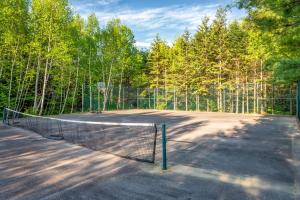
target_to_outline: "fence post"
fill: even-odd
[[[148,109],[151,109],[151,89],[149,88],[147,88],[148,94],[149,95],[148,98]]]
[[[292,95],[293,97],[292,92],[292,85],[291,83],[289,90],[289,96],[290,100],[289,98],[290,102],[289,101],[290,105],[290,115],[294,114],[293,113],[293,106]]]
[[[137,109],[139,109],[139,88],[137,88],[137,94],[136,92],[137,96],[136,98],[137,100]]]
[[[167,168],[167,164],[166,149],[166,141],[167,143],[166,138],[166,124],[162,124],[162,162],[163,160],[162,166],[162,170],[166,170]]]
[[[274,89],[274,83],[272,83],[272,115],[274,115],[275,99],[274,91],[275,87]]]
[[[152,89],[154,90],[153,105],[154,109],[156,109],[156,88]]]
[[[6,119],[6,110],[7,109],[3,108],[3,116],[2,120],[3,124],[5,123]]]
[[[297,80],[297,84],[296,99],[296,114],[299,120],[300,120],[300,79],[298,82]]]
[[[124,87],[122,87],[122,94],[123,92],[122,97],[122,108],[124,111],[124,99],[125,101],[124,96]]]

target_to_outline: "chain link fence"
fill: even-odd
[[[297,84],[292,84],[290,85],[282,84],[255,83],[257,84],[243,84],[233,87],[220,87],[216,85],[211,85],[206,92],[201,94],[192,89],[187,89],[183,90],[175,87],[157,88],[141,88],[119,87],[111,88],[107,93],[106,102],[103,94],[97,91],[96,87],[93,87],[91,94],[88,87],[85,88],[83,94],[81,111],[96,111],[105,109],[106,110],[139,109],[177,110],[192,111],[217,112],[242,113],[276,114],[287,115],[296,115],[300,116],[300,111],[296,109],[298,103],[299,105],[299,97],[296,96],[297,92],[300,94],[299,87],[297,88]]]

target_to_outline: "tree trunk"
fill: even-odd
[[[47,57],[46,61],[44,75],[43,84],[42,91],[41,102],[40,100],[41,105],[39,113],[39,115],[42,115],[44,106],[44,102],[46,87],[47,83],[48,67],[49,60]]]
[[[153,99],[154,109],[156,109],[156,88],[154,88],[153,91],[154,95]]]
[[[75,87],[73,95],[71,109],[71,113],[73,113],[74,104],[75,100],[75,98],[77,91],[78,80],[79,70],[79,56],[78,58],[77,67],[76,74],[75,83]]]
[[[23,98],[20,99],[22,99],[19,107],[19,111],[20,109],[21,111],[24,106],[27,95],[29,88],[30,84],[26,84],[28,85],[24,87],[27,88],[25,90],[25,94],[24,92]],[[28,81],[31,82],[31,79]]]
[[[71,83],[71,71],[70,71],[68,83],[66,94],[64,97],[64,101],[61,112],[60,111],[61,115],[64,111],[66,104],[66,103],[68,99],[69,92]]]
[[[100,89],[97,90],[98,98],[98,106],[97,104],[98,109],[98,113],[101,113],[101,104],[100,106],[101,102],[100,99],[101,101],[100,96]]]
[[[106,106],[109,92],[110,85],[112,73],[113,61],[111,61],[110,67],[108,80],[106,86],[104,93],[103,108],[104,112],[106,110]]]
[[[223,108],[222,107],[222,91],[221,86],[222,88],[221,81],[221,75],[222,71],[221,62],[219,62],[219,69],[218,78],[218,82],[217,97],[217,102],[218,112],[222,112]]]
[[[92,88],[91,73],[91,48],[89,48],[89,56],[88,60],[89,72],[89,98],[90,96],[89,103],[90,101],[89,106],[89,111],[92,112]]]
[[[124,87],[122,89],[122,94],[123,92],[122,97],[122,108],[124,111],[125,107],[125,100]]]
[[[137,88],[136,95],[136,99],[137,109],[139,109],[139,88]]]
[[[260,64],[260,82],[261,80],[260,87],[260,91],[261,89],[260,94],[260,107],[261,113],[264,113],[264,101],[263,97],[264,95],[263,90],[264,92],[263,87],[263,62],[261,59]]]
[[[188,89],[186,85],[185,96],[185,110],[188,111]]]
[[[29,55],[27,63],[26,68],[23,79],[19,90],[19,87],[18,90],[16,101],[16,105],[15,110],[19,110],[19,108],[21,104],[20,104],[21,102],[24,90],[24,87],[26,83],[27,77],[27,75],[31,59],[31,53],[29,53]]]
[[[207,97],[206,101],[206,105],[207,109],[206,109],[208,113],[209,111],[209,99]]]
[[[39,115],[42,115],[44,107],[44,102],[46,89],[48,78],[49,77],[48,74],[48,70],[49,58],[47,57],[45,67],[43,82],[42,93],[40,104],[40,108]],[[49,29],[50,35],[49,33],[48,39],[47,54],[49,55],[51,48],[51,41],[52,25],[52,15],[51,13],[50,21],[50,25]],[[51,64],[52,62],[52,57],[51,59]]]
[[[147,88],[148,94],[148,108],[151,109],[151,95],[150,88]]]
[[[122,88],[123,74],[124,68],[122,65],[121,73],[121,77],[120,81],[119,86],[118,96],[117,109],[120,109],[121,105],[121,92]]]
[[[196,110],[199,111],[200,109],[200,97],[201,96],[197,95],[197,106]]]
[[[84,83],[83,81],[82,88],[82,103],[81,101],[82,105],[81,111],[84,112]],[[85,81],[85,80],[84,79],[84,81]]]
[[[64,96],[64,90],[65,88],[63,80],[64,80],[64,74],[62,69],[62,72],[59,74],[61,75],[60,80],[61,81],[60,84],[60,97],[59,108],[59,112],[60,114],[63,106]]]
[[[222,106],[223,108],[223,112],[226,112],[226,91],[227,90],[223,89],[223,106]]]
[[[35,83],[34,98],[34,102],[33,109],[34,113],[37,113],[38,107],[37,108],[38,102],[38,92],[39,78],[40,68],[41,62],[40,58],[41,60],[40,56],[41,58],[41,53],[39,50],[38,61],[36,75]]]
[[[234,92],[232,88],[230,95],[231,106],[230,111],[232,114],[234,111]]]
[[[264,113],[267,113],[267,84],[265,81],[264,86]]]
[[[3,65],[5,65],[1,63],[3,62],[2,55],[2,51],[0,54],[0,79],[1,81],[2,74],[3,72],[3,67],[4,69]]]
[[[242,112],[244,115],[245,111],[245,83],[243,83],[242,96]]]
[[[238,72],[236,72],[236,111],[235,109],[236,113],[239,113],[239,83]]]
[[[9,86],[8,101],[8,108],[10,108],[11,100],[11,94],[13,77],[13,73],[17,57],[17,54],[19,46],[19,39],[18,37],[17,44],[14,57],[12,61],[11,69],[10,74]]]

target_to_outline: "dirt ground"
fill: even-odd
[[[65,200],[76,199],[165,199],[244,200],[248,199],[293,200],[300,199],[300,144],[298,124],[294,117],[231,114],[227,113],[180,112],[147,110],[131,110],[129,111],[113,111],[100,114],[76,114],[58,116],[62,118],[91,121],[167,123],[167,146],[168,170],[162,171],[160,166],[161,160],[161,146],[157,144],[156,159],[156,164],[143,163],[118,157],[114,155],[92,150],[73,144],[44,138],[33,132],[0,124],[0,199],[6,200],[11,199],[60,199]],[[160,143],[161,132],[159,132],[158,141]]]

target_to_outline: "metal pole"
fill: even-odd
[[[124,111],[124,86],[122,89],[123,93],[122,98],[122,108]]]
[[[275,99],[274,90],[274,84],[272,84],[272,116],[274,113],[274,108],[275,102],[274,99],[275,101],[274,97]],[[257,105],[258,105],[258,104],[257,103]]]
[[[153,89],[154,91],[153,104],[154,105],[153,108],[156,109],[156,95],[155,97],[156,93],[156,89],[155,88]]]
[[[98,88],[98,113],[101,113],[100,98],[100,90]]]
[[[298,118],[299,120],[300,118],[300,104],[299,106],[300,102],[300,81],[298,81],[297,84],[296,99],[296,114]]]
[[[167,164],[166,149],[166,125],[164,124],[162,124],[162,162],[163,160],[162,166],[162,170],[166,170],[167,168]]]
[[[150,88],[146,89],[148,90],[148,96],[149,94],[148,99],[148,108],[151,109],[151,89]]]
[[[139,88],[137,88],[137,110],[139,107]]]
[[[2,120],[4,124],[6,120],[5,121],[6,117],[6,109],[4,107],[3,112],[3,119]]]
[[[84,84],[82,84],[82,112],[84,112]]]

